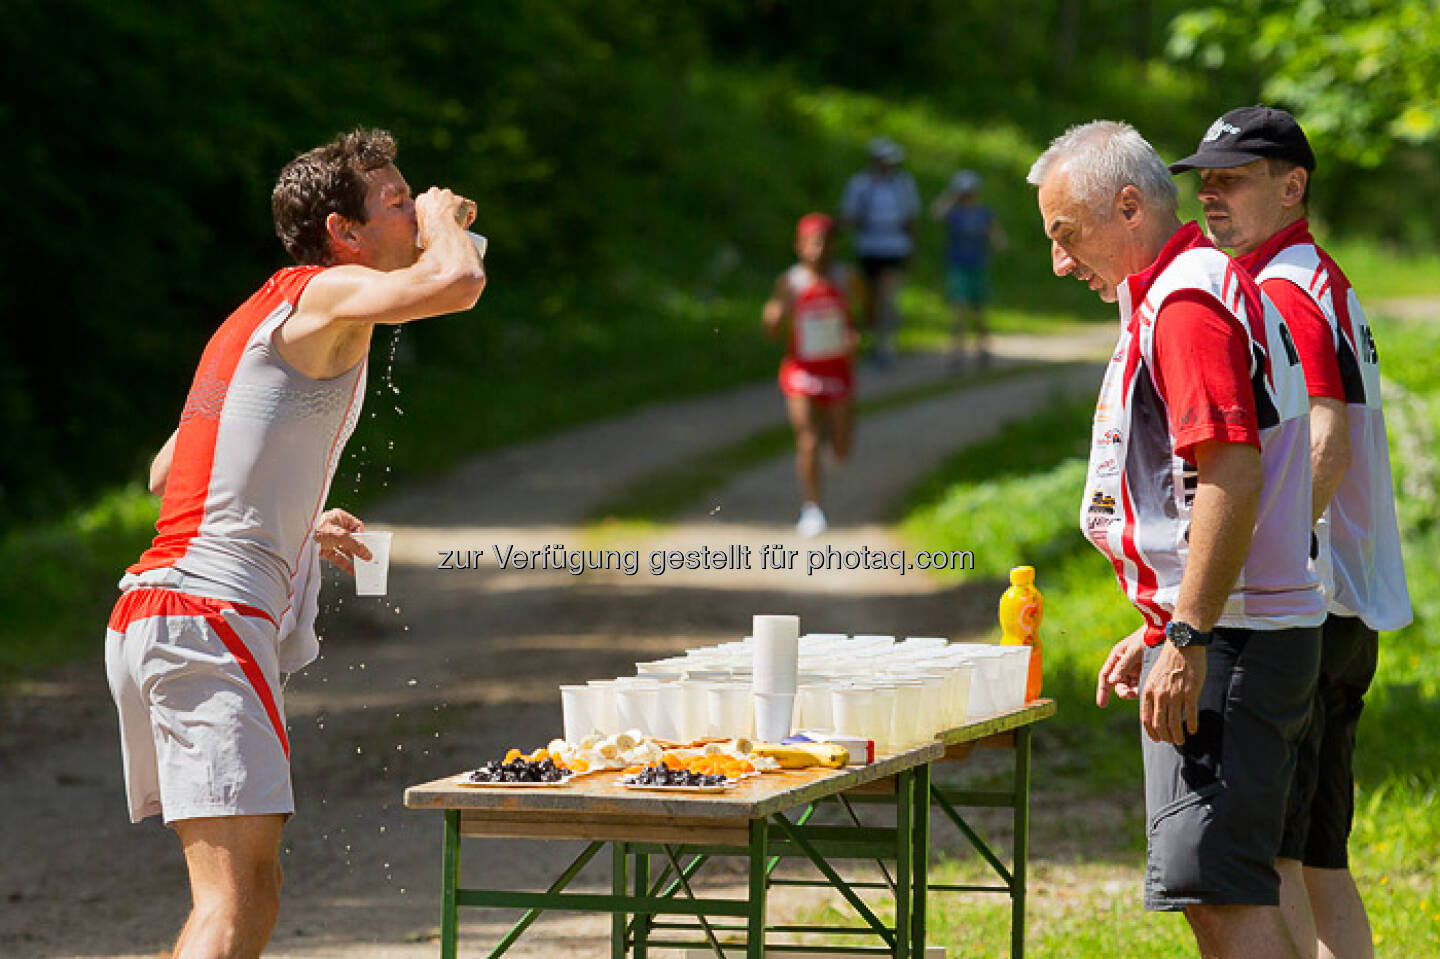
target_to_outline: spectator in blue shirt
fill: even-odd
[[[984,370],[989,364],[988,337],[985,309],[990,297],[989,261],[991,252],[1003,250],[1008,241],[991,208],[979,200],[980,176],[972,170],[962,170],[955,174],[946,188],[932,204],[931,216],[945,226],[946,294],[955,311],[953,363],[960,370],[966,365],[966,335],[973,336],[976,368]]]

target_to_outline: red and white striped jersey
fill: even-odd
[[[1377,632],[1399,629],[1411,622],[1412,613],[1402,558],[1381,397],[1378,352],[1363,310],[1344,272],[1314,241],[1303,219],[1279,233],[1239,261],[1263,287],[1274,281],[1290,282],[1313,302],[1328,324],[1345,397],[1352,461],[1316,529],[1320,549],[1316,566],[1332,612],[1358,617]]]
[[[1156,375],[1156,317],[1169,298],[1182,291],[1197,294],[1239,325],[1237,335],[1244,335],[1265,481],[1250,549],[1217,626],[1268,629],[1315,625],[1324,619],[1324,602],[1308,564],[1310,496],[1308,405],[1302,369],[1281,317],[1250,278],[1191,223],[1176,233],[1146,272],[1128,277],[1118,288],[1121,334],[1103,383],[1094,420],[1088,475],[1079,521],[1086,536],[1111,562],[1123,591],[1145,618],[1149,638],[1158,636],[1173,609],[1188,558],[1191,513],[1198,476],[1196,466],[1179,456],[1169,408]],[[1161,333],[1167,343],[1174,331]]]
[[[819,275],[802,264],[794,264],[785,276],[792,296],[792,319],[790,343],[790,354],[802,364],[848,357],[850,351],[849,336],[851,325],[846,294],[848,275],[842,266],[833,266],[826,275]]]
[[[324,503],[343,448],[357,421],[364,398],[366,361],[332,380],[314,380],[291,367],[278,353],[273,337],[292,312],[305,286],[324,268],[306,265],[280,270],[221,325],[204,351],[184,407],[153,544],[128,571],[122,586],[183,583],[186,592],[259,607],[280,625],[281,669],[294,671],[319,653],[313,627],[319,585],[318,550],[311,532]]]

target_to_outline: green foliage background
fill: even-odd
[[[1196,10],[1175,1],[1024,0],[1003,4],[817,2],[552,0],[539,4],[426,0],[410,4],[205,0],[160,9],[145,0],[11,0],[0,42],[0,80],[10,92],[0,109],[1,169],[13,195],[0,239],[0,309],[10,322],[0,349],[0,411],[9,449],[0,462],[0,527],[46,519],[136,476],[173,425],[197,354],[212,329],[284,256],[269,227],[268,194],[276,170],[293,155],[357,123],[393,128],[413,185],[453,184],[478,199],[492,246],[492,285],[477,312],[408,329],[396,362],[417,368],[403,406],[414,440],[392,465],[397,475],[431,470],[466,452],[654,399],[764,375],[771,358],[753,333],[754,304],[787,254],[788,227],[799,212],[831,206],[869,136],[884,131],[906,142],[927,195],[962,163],[983,170],[1001,210],[1026,210],[1025,166],[1051,135],[1097,114],[1129,118],[1166,151],[1186,150],[1216,112],[1269,91],[1313,108],[1320,136],[1382,144],[1349,152],[1317,190],[1318,214],[1415,243],[1435,236],[1422,199],[1435,196],[1435,169],[1410,146],[1433,137],[1434,17],[1425,2],[1327,4],[1236,1]],[[1368,123],[1352,128],[1296,82],[1340,42],[1330,87],[1375,94]],[[1049,289],[1010,269],[998,305],[1037,314],[1079,306],[1079,291]],[[1024,215],[1011,257],[1036,272],[1038,243]],[[1375,49],[1376,31],[1405,28],[1403,47]],[[1320,40],[1344,16],[1373,24]],[[1363,69],[1349,49],[1362,46],[1380,58]],[[1259,40],[1243,32],[1247,17],[1264,25]]]

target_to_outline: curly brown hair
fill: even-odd
[[[328,265],[334,261],[326,225],[327,216],[333,212],[360,223],[365,222],[366,173],[394,163],[398,148],[393,136],[386,130],[358,128],[295,158],[282,169],[272,193],[272,210],[276,233],[289,253],[298,263]]]

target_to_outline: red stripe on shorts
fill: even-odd
[[[182,593],[172,589],[156,588],[128,590],[118,601],[108,623],[108,629],[123,633],[136,621],[157,616],[198,616],[205,619],[237,662],[259,698],[288,758],[290,754],[288,739],[271,689],[254,657],[235,631],[224,619],[223,610],[232,610],[243,616],[261,618],[275,626],[274,620],[264,610],[245,604]]]

